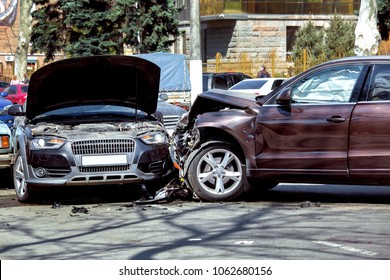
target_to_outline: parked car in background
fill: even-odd
[[[248,79],[252,79],[252,77],[248,75],[244,74],[240,72],[226,72],[222,73],[203,73],[203,91],[207,91],[214,88],[219,89],[227,89],[231,87],[235,84],[243,80]]]
[[[163,93],[159,95],[157,107],[157,111],[161,112],[163,117],[163,123],[170,136],[173,132],[179,120],[187,111],[181,107],[180,106],[171,104],[166,101],[169,99],[167,94]]]
[[[13,103],[9,100],[2,97],[2,93],[0,93],[0,121],[4,122],[8,127],[12,127],[12,126],[14,122],[14,117],[9,115],[8,113],[8,109]]]
[[[176,155],[175,159],[181,168],[180,175],[201,199],[212,201],[232,200],[251,188],[263,189],[272,188],[280,182],[357,184],[380,185],[390,185],[390,56],[358,56],[328,62],[317,66],[288,80],[265,97],[256,97],[252,94],[218,90],[212,90],[198,95],[187,116],[180,121],[175,132],[174,139]]]
[[[5,123],[0,120],[0,169],[9,168],[11,164],[11,133],[9,128]]]
[[[26,99],[29,86],[28,84],[15,84],[13,85],[9,85],[8,87],[4,88],[1,94],[3,97],[9,100],[14,104],[24,104],[24,103]]]
[[[16,116],[14,128],[14,147],[13,180],[18,199],[23,202],[31,200],[36,191],[52,188],[73,186],[125,184],[131,186],[140,186],[153,191],[156,186],[160,188],[172,173],[172,162],[169,149],[169,136],[162,124],[155,116],[158,99],[160,67],[146,60],[132,56],[113,56],[108,55],[72,58],[53,62],[34,72],[31,77],[26,105],[14,105],[10,107],[9,114]],[[125,85],[121,83],[84,83],[85,80],[112,80],[128,81]],[[70,91],[68,87],[60,87],[70,81],[78,86]]]
[[[264,96],[281,85],[285,79],[286,78],[255,78],[253,79],[247,79],[240,82],[236,84],[229,88],[229,90],[244,92],[255,93],[253,94]]]
[[[4,88],[10,85],[9,83],[4,81],[0,81],[0,92],[3,91]]]

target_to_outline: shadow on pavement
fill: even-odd
[[[372,186],[350,185],[317,184],[281,184],[273,189],[265,191],[255,191],[246,196],[244,200],[251,201],[261,201],[284,202],[301,202],[305,201],[318,202],[349,203],[367,203],[390,204],[390,186]]]

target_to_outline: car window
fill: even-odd
[[[283,83],[284,79],[278,79],[274,81],[271,89],[273,90],[278,87]]]
[[[227,76],[225,75],[217,75],[219,76],[215,76],[214,80],[214,84],[213,88],[222,89],[227,89],[228,87],[228,83]]]
[[[203,91],[207,91],[208,89],[209,75],[203,75]]]
[[[243,80],[243,77],[240,75],[233,75],[231,76],[232,84],[233,85]]]
[[[146,113],[132,108],[120,106],[110,105],[83,105],[81,106],[76,106],[58,109],[46,112],[40,115],[36,116],[35,120],[48,119],[53,118],[57,118],[61,116],[65,118],[66,117],[76,118],[77,117],[81,118],[85,118],[89,116],[96,118],[100,116],[104,116],[111,115],[114,119],[114,116],[118,115],[123,116],[133,117],[137,116],[139,118],[146,117],[147,115]]]
[[[241,82],[237,84],[236,84],[230,88],[231,90],[246,89],[258,89],[262,87],[266,82],[266,80],[256,80],[248,79],[250,80],[245,80],[245,82]]]
[[[372,82],[370,86],[369,93],[369,100],[376,101],[386,101],[390,100],[390,66],[388,65],[376,65],[373,73]]]
[[[5,92],[10,95],[16,94],[17,93],[17,89],[16,86],[12,86],[12,85],[4,89],[4,93]]]
[[[28,91],[28,86],[22,86],[21,89],[22,93],[27,93]]]
[[[311,103],[334,102],[347,102],[349,101],[355,84],[363,67],[361,66],[343,66],[324,70],[316,73],[301,80],[294,85],[291,92],[292,102],[297,103]]]

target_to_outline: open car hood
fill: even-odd
[[[33,73],[30,80],[27,98],[26,117],[31,119],[45,112],[56,109],[78,105],[104,104],[125,106],[141,110],[149,114],[155,113],[157,107],[160,75],[160,68],[152,62],[133,56],[106,55],[102,56],[91,56],[66,59],[48,64]]]

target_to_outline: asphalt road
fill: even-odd
[[[49,199],[38,204],[22,204],[17,201],[13,191],[8,184],[0,189],[0,259],[5,260],[92,260],[243,260],[390,260],[390,210],[390,187],[282,184],[274,189],[261,194],[254,194],[240,201],[225,203],[207,203],[198,201],[176,200],[171,202],[140,205],[134,203],[135,198],[128,190],[113,188],[83,191],[75,190],[68,192],[60,199]]]

